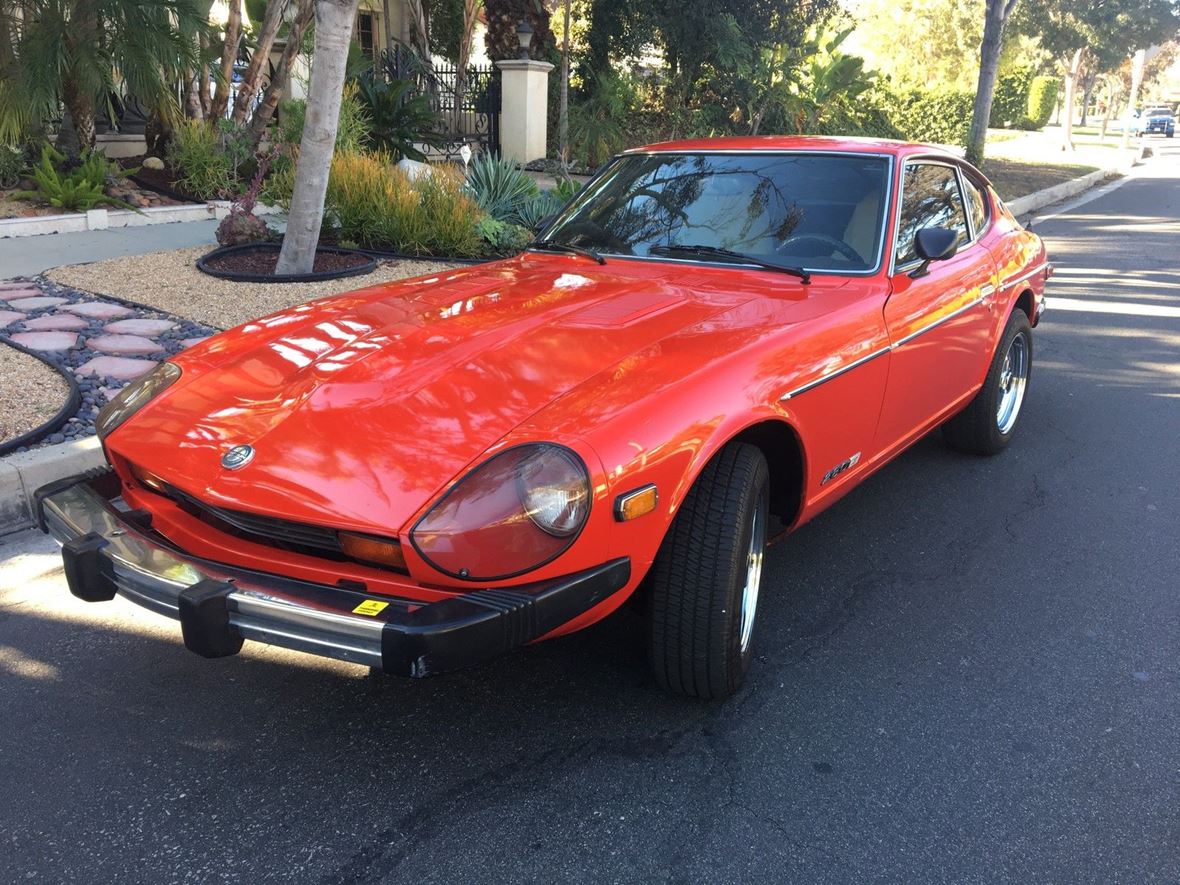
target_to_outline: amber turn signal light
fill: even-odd
[[[396,541],[340,531],[338,535],[342,551],[350,558],[395,569],[403,572],[407,571],[405,560],[400,545]]]
[[[167,485],[161,478],[137,465],[131,465],[131,472],[133,476],[139,484],[150,490],[162,495],[168,495]]]
[[[616,498],[613,512],[617,521],[629,521],[651,512],[655,510],[658,503],[658,492],[654,483],[620,495]]]

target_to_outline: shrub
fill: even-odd
[[[369,70],[353,82],[358,101],[369,117],[371,128],[370,143],[373,147],[391,153],[396,161],[405,158],[420,161],[427,159],[417,145],[439,146],[444,140],[439,132],[441,119],[434,113],[426,96],[414,94],[415,84],[407,79],[386,81]]]
[[[1027,105],[1027,116],[1035,129],[1041,129],[1049,122],[1056,104],[1059,87],[1059,80],[1054,77],[1041,75],[1032,78],[1029,89]]]
[[[513,224],[522,224],[521,213],[526,205],[538,197],[540,192],[536,182],[529,176],[518,168],[514,162],[489,154],[482,154],[471,162],[467,174],[466,189],[484,211],[494,219]]]
[[[462,171],[452,166],[435,166],[429,175],[420,175],[411,185],[421,196],[421,211],[427,220],[427,250],[433,254],[446,255],[473,255],[480,249],[480,239],[476,231],[476,224],[481,214],[478,204],[464,190],[464,176]]]
[[[335,146],[337,150],[357,152],[369,144],[372,130],[372,122],[368,112],[357,97],[357,85],[349,83],[345,86],[342,98]],[[307,102],[301,98],[283,101],[280,107],[280,121],[273,133],[273,143],[285,149],[297,149],[301,143],[306,119]]]
[[[221,198],[233,190],[234,181],[231,162],[222,148],[217,130],[201,121],[189,120],[176,126],[167,150],[167,162],[177,176],[177,183],[186,193],[201,199]]]
[[[627,145],[626,121],[638,109],[640,101],[636,85],[629,77],[613,73],[606,73],[595,76],[590,97],[578,103],[571,103],[569,111],[569,136],[571,152],[588,167],[596,168]]]
[[[989,122],[989,126],[996,128],[1015,128],[1017,123],[1027,114],[1029,91],[1032,75],[1031,69],[1020,68],[997,77]]]
[[[11,145],[0,144],[0,187],[8,188],[16,185],[22,176],[26,166],[24,154],[19,148]]]
[[[394,165],[390,154],[343,152],[334,155],[325,204],[327,212],[342,238],[364,246],[413,254],[429,254],[475,257],[484,252],[476,227],[483,214],[474,200],[464,192],[462,176],[457,170],[437,166],[412,182],[406,173]]]
[[[932,91],[913,90],[894,97],[894,103],[889,112],[890,120],[904,139],[914,141],[941,144],[960,144],[964,142],[970,126],[974,100],[974,93],[945,90]]]
[[[504,256],[515,254],[523,250],[531,238],[530,231],[521,226],[500,221],[487,216],[476,225],[477,232],[486,245],[486,250],[493,255]]]
[[[125,201],[109,197],[104,193],[109,179],[122,177],[121,169],[118,173],[103,155],[97,152],[90,152],[84,155],[80,164],[71,169],[66,168],[66,157],[48,144],[44,144],[39,162],[33,166],[32,173],[38,187],[37,191],[18,191],[11,196],[16,199],[40,199],[55,207],[72,212],[88,211],[99,205],[106,205],[139,211]]]

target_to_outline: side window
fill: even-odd
[[[918,259],[913,247],[917,232],[924,228],[934,226],[944,227],[958,232],[958,242],[962,245],[969,237],[967,220],[955,170],[947,166],[920,162],[906,163],[902,187],[902,198],[895,252],[895,262],[898,267]]]
[[[984,229],[988,222],[988,205],[985,194],[982,189],[968,178],[963,178],[967,199],[967,205],[974,230],[978,236]]]

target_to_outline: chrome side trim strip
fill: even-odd
[[[986,299],[995,293],[996,287],[989,283],[981,287],[980,294],[980,299]]]
[[[962,307],[903,337],[893,344],[894,349],[900,347],[912,341],[922,335],[959,316],[982,303],[987,296],[981,295]]]
[[[1031,270],[1017,277],[1001,283],[1000,289],[1004,289],[1016,285],[1034,276],[1038,273],[1042,271],[1048,266],[1049,262],[1045,261]]]
[[[824,383],[840,376],[871,361],[890,352],[892,348],[889,344],[882,348],[809,382],[782,395],[779,401],[786,401],[810,390]]]

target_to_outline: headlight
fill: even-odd
[[[429,564],[452,577],[485,581],[505,579],[530,571],[552,560],[572,544],[589,516],[591,497],[589,473],[579,457],[567,448],[551,444],[526,444],[509,449],[493,457],[457,483],[413,528],[409,537],[415,549]]]
[[[181,370],[172,363],[164,362],[151,371],[126,386],[106,405],[99,412],[95,423],[97,436],[102,440],[148,402],[176,381],[181,376]]]

